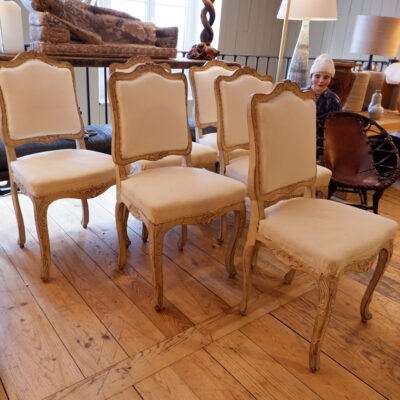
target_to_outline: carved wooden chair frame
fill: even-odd
[[[194,99],[194,111],[196,128],[198,133],[198,137],[203,137],[203,129],[209,126],[217,126],[218,122],[217,121],[213,121],[206,123],[202,123],[200,119],[199,106],[199,98],[195,75],[198,72],[202,72],[212,68],[216,66],[224,68],[224,69],[233,71],[239,69],[239,66],[231,66],[227,65],[224,61],[217,60],[209,61],[202,66],[194,66],[189,69],[189,76],[191,84],[192,91]]]
[[[136,65],[141,64],[151,63],[155,63],[155,59],[153,59],[150,57],[141,55],[137,55],[137,56],[130,57],[126,62],[122,63],[114,63],[110,64],[109,69],[110,74],[120,70],[128,69]],[[167,63],[161,63],[157,65],[161,65],[167,72],[171,72],[171,66]]]
[[[120,138],[120,126],[119,121],[120,113],[115,88],[116,82],[120,80],[133,80],[147,72],[152,72],[170,80],[182,80],[185,85],[185,95],[187,99],[187,80],[183,73],[172,74],[165,71],[160,65],[146,64],[141,66],[129,73],[113,73],[109,80],[109,91],[113,113],[113,159],[116,165],[117,187],[116,220],[119,243],[118,267],[122,269],[126,262],[127,254],[127,247],[130,243],[127,234],[127,220],[129,212],[146,225],[149,238],[150,254],[153,267],[154,303],[156,310],[161,310],[163,302],[163,285],[162,256],[163,238],[167,231],[177,225],[183,226],[179,246],[182,250],[186,240],[186,229],[187,225],[207,224],[219,218],[232,210],[235,214],[235,233],[228,245],[225,261],[227,271],[232,278],[236,274],[234,263],[234,252],[245,221],[245,202],[240,202],[218,210],[198,216],[186,216],[161,224],[155,224],[146,217],[141,210],[129,205],[124,204],[120,195],[121,182],[129,177],[125,166],[135,161],[144,159],[154,161],[166,156],[174,154],[186,156],[186,166],[191,166],[190,154],[191,148],[191,137],[188,124],[187,129],[188,147],[184,150],[170,150],[124,158],[121,154],[119,146]]]
[[[320,367],[320,351],[336,295],[339,279],[347,271],[365,272],[371,269],[376,259],[378,259],[376,268],[361,302],[360,312],[363,323],[370,319],[372,315],[369,311],[369,306],[374,290],[390,260],[393,249],[393,241],[388,242],[374,255],[366,259],[355,260],[339,271],[337,275],[320,274],[311,266],[296,258],[258,232],[259,221],[269,217],[265,213],[265,208],[281,200],[292,198],[291,193],[303,186],[308,197],[312,197],[314,180],[299,182],[276,190],[269,193],[263,193],[261,189],[260,173],[261,169],[260,161],[258,156],[259,150],[259,122],[256,115],[256,108],[258,104],[267,103],[284,91],[290,91],[302,99],[313,99],[313,94],[309,92],[302,92],[297,85],[288,81],[279,84],[271,94],[255,94],[252,98],[248,108],[250,136],[250,155],[249,194],[251,201],[251,209],[249,229],[243,255],[243,273],[244,285],[243,296],[240,306],[240,311],[244,316],[248,306],[249,292],[251,284],[251,262],[258,245],[262,244],[268,248],[277,259],[290,267],[284,278],[285,283],[290,284],[294,277],[296,270],[300,270],[309,274],[317,280],[319,289],[319,302],[309,352],[309,367],[312,372],[318,371]]]
[[[217,77],[214,83],[214,89],[216,100],[218,121],[217,123],[218,129],[217,140],[220,157],[220,172],[224,173],[226,165],[227,165],[231,162],[230,153],[237,149],[249,150],[249,141],[232,146],[228,146],[226,142],[226,137],[224,119],[224,110],[222,102],[221,82],[231,82],[240,79],[243,75],[252,76],[264,82],[273,82],[272,76],[268,75],[261,75],[253,68],[247,66],[239,69],[229,76],[221,76]]]
[[[36,226],[40,248],[42,262],[41,273],[42,280],[47,281],[49,278],[49,272],[51,264],[51,257],[50,246],[47,222],[47,210],[49,206],[53,201],[64,198],[76,198],[81,199],[83,212],[82,221],[82,225],[85,229],[89,221],[89,212],[87,199],[95,197],[102,193],[115,183],[114,179],[100,186],[93,187],[85,191],[77,190],[62,191],[56,194],[49,195],[38,197],[33,196],[14,176],[10,163],[17,159],[16,154],[15,147],[31,142],[50,143],[56,140],[63,139],[75,139],[77,149],[85,149],[84,132],[84,127],[82,119],[79,112],[79,108],[76,95],[76,88],[74,71],[72,66],[68,62],[58,61],[50,58],[43,54],[33,51],[29,51],[18,54],[13,60],[0,63],[0,68],[12,68],[17,67],[31,60],[39,60],[49,65],[59,68],[67,69],[70,71],[75,95],[75,101],[76,107],[80,120],[80,131],[77,133],[69,133],[53,135],[35,136],[34,138],[14,139],[10,138],[7,115],[7,110],[1,86],[0,89],[0,105],[2,120],[2,129],[10,180],[12,198],[17,220],[19,235],[19,247],[24,247],[26,241],[24,221],[19,202],[17,189],[30,198],[33,204]]]

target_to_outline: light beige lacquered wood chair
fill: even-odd
[[[269,93],[273,88],[272,77],[259,75],[253,68],[245,67],[235,71],[231,76],[220,76],[215,79],[215,92],[217,108],[218,124],[218,132],[217,139],[219,151],[220,167],[220,173],[238,180],[247,185],[248,177],[249,155],[245,154],[240,157],[232,157],[236,149],[248,150],[249,146],[249,140],[247,114],[247,106],[249,97],[253,94],[258,93]],[[329,184],[332,173],[329,169],[321,166],[317,166],[317,176],[315,184],[315,191],[319,191],[323,193],[325,198],[327,197]],[[276,135],[280,134],[278,129]],[[297,194],[302,195],[301,191]]]
[[[187,115],[187,82],[184,74],[170,74],[158,65],[147,64],[139,66],[131,73],[113,73],[109,80],[109,92],[112,106],[113,124],[113,159],[116,165],[117,177],[117,192],[116,219],[119,242],[119,252],[118,265],[122,268],[126,262],[127,250],[126,216],[127,210],[147,225],[152,266],[155,295],[154,303],[157,310],[162,308],[163,292],[162,253],[164,235],[172,226],[180,225],[208,223],[233,210],[235,214],[235,228],[227,250],[225,261],[226,268],[230,276],[235,275],[234,260],[234,252],[245,218],[245,200],[246,188],[242,183],[209,171],[190,167],[191,138],[189,131]],[[125,167],[138,160],[157,160],[172,154],[184,156],[188,166],[156,168],[129,175]]]
[[[192,165],[197,168],[205,168],[215,173],[218,153],[217,150],[208,146],[196,142],[192,144],[192,148],[191,155]],[[142,171],[148,169],[169,166],[178,166],[182,165],[182,156],[170,155],[157,161],[141,160],[134,164],[133,168]],[[149,57],[145,56],[135,56],[132,57],[124,63],[114,63],[109,66],[110,73],[117,72],[124,72],[128,73],[136,69],[137,66],[147,63],[151,63],[155,62]],[[169,64],[165,63],[160,64],[167,72],[171,72],[171,68]]]
[[[217,139],[217,135],[216,131],[211,133],[203,134],[204,128],[211,126],[217,127],[218,123],[217,118],[217,111],[214,88],[215,79],[219,76],[228,76],[233,74],[240,67],[236,66],[228,66],[224,61],[214,60],[206,63],[202,66],[195,66],[190,68],[189,73],[190,82],[194,99],[194,112],[196,128],[196,132],[199,143],[218,150]],[[248,151],[239,149],[233,153],[233,157],[249,153]]]
[[[115,183],[115,170],[111,156],[97,152],[85,150],[83,123],[77,103],[73,68],[69,63],[55,61],[34,52],[26,52],[19,55],[11,61],[0,63],[0,101],[2,121],[2,135],[6,150],[13,204],[17,218],[19,234],[19,243],[22,248],[25,243],[25,229],[17,192],[17,188],[33,201],[35,219],[42,260],[41,278],[48,281],[51,256],[47,220],[47,209],[51,202],[63,198],[77,198],[82,199],[83,212],[82,225],[86,228],[89,218],[87,199],[97,196]],[[20,145],[32,142],[48,143],[61,139],[75,139],[77,148],[48,151],[17,158],[15,148]]]
[[[319,304],[310,346],[309,367],[314,372],[320,369],[320,350],[335,298],[339,279],[347,271],[367,272],[377,260],[377,267],[361,302],[360,313],[364,322],[372,317],[369,307],[373,292],[391,257],[394,236],[397,229],[397,223],[389,219],[339,203],[324,199],[291,197],[301,186],[310,197],[316,174],[315,161],[316,142],[315,137],[315,102],[312,93],[301,92],[297,85],[287,81],[278,85],[270,95],[256,94],[252,96],[248,109],[250,144],[249,194],[251,201],[250,224],[243,257],[244,271],[244,291],[240,311],[245,314],[248,303],[252,254],[257,243],[264,245],[281,261],[291,268],[284,278],[288,284],[292,281],[296,270],[301,270],[316,278],[319,288]]]

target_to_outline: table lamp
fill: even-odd
[[[290,64],[287,78],[295,82],[301,87],[305,87],[307,83],[308,64],[309,52],[309,22],[312,20],[337,20],[337,9],[336,0],[291,0],[288,15],[288,20],[301,20],[302,24],[300,32],[292,59]],[[288,0],[283,0],[277,15],[277,19],[285,19],[288,4]],[[285,46],[286,36],[281,43],[281,48]],[[280,58],[278,65],[282,62]],[[277,74],[277,81],[280,78]]]
[[[400,18],[388,17],[382,16],[358,15],[355,23],[350,51],[351,53],[365,54],[369,55],[369,59],[368,64],[363,68],[366,70],[371,70],[373,55],[377,55],[389,57],[396,57],[400,44]]]

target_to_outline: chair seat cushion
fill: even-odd
[[[199,143],[206,146],[210,147],[218,151],[219,151],[217,141],[217,134],[215,131],[214,133],[210,133],[203,135],[203,137],[199,139]],[[235,149],[237,150],[233,150],[230,154],[230,158],[232,159],[244,156],[249,154],[249,150],[241,149]]]
[[[192,150],[191,154],[192,166],[198,168],[211,168],[215,171],[215,166],[217,159],[218,152],[214,149],[205,145],[199,143],[193,142],[192,145]],[[140,169],[143,170],[154,168],[170,166],[182,166],[182,156],[175,155],[171,155],[159,160],[155,161],[141,160],[139,163]]]
[[[336,276],[347,264],[369,258],[378,252],[384,244],[393,239],[398,227],[397,223],[387,218],[356,208],[329,200],[305,198],[297,198],[280,202],[266,209],[267,218],[259,222],[259,233],[272,241],[274,245],[311,268],[316,275],[327,274]]]
[[[66,149],[60,150],[50,151],[33,154],[19,158],[15,161],[11,162],[11,166],[15,180],[36,197],[72,191],[80,191],[105,184],[115,181],[115,166],[110,155],[88,150]]]
[[[198,216],[211,213],[244,200],[246,193],[246,187],[241,183],[221,175],[202,169],[182,167],[167,167],[150,169],[129,177],[121,183],[121,199],[128,207],[132,206],[140,211],[152,222],[156,224],[175,220],[183,217]]]
[[[248,184],[249,157],[248,155],[244,156],[231,160],[230,162],[226,167],[225,171],[225,175],[241,182],[247,186]]]
[[[315,187],[319,188],[320,187],[327,187],[329,184],[332,175],[332,171],[325,167],[318,165],[317,166],[317,174],[316,178]]]

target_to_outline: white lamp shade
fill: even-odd
[[[337,7],[336,0],[291,0],[289,15],[289,20],[302,20],[306,19],[313,20],[337,20]],[[277,15],[277,19],[285,19],[286,10],[287,6],[287,0],[282,0],[280,8]]]
[[[353,34],[350,52],[360,54],[377,55],[389,57],[396,57],[400,44],[400,18],[387,17],[381,16],[358,15],[356,21]]]
[[[389,84],[397,85],[400,84],[400,62],[396,62],[388,66],[385,70],[386,82]]]

